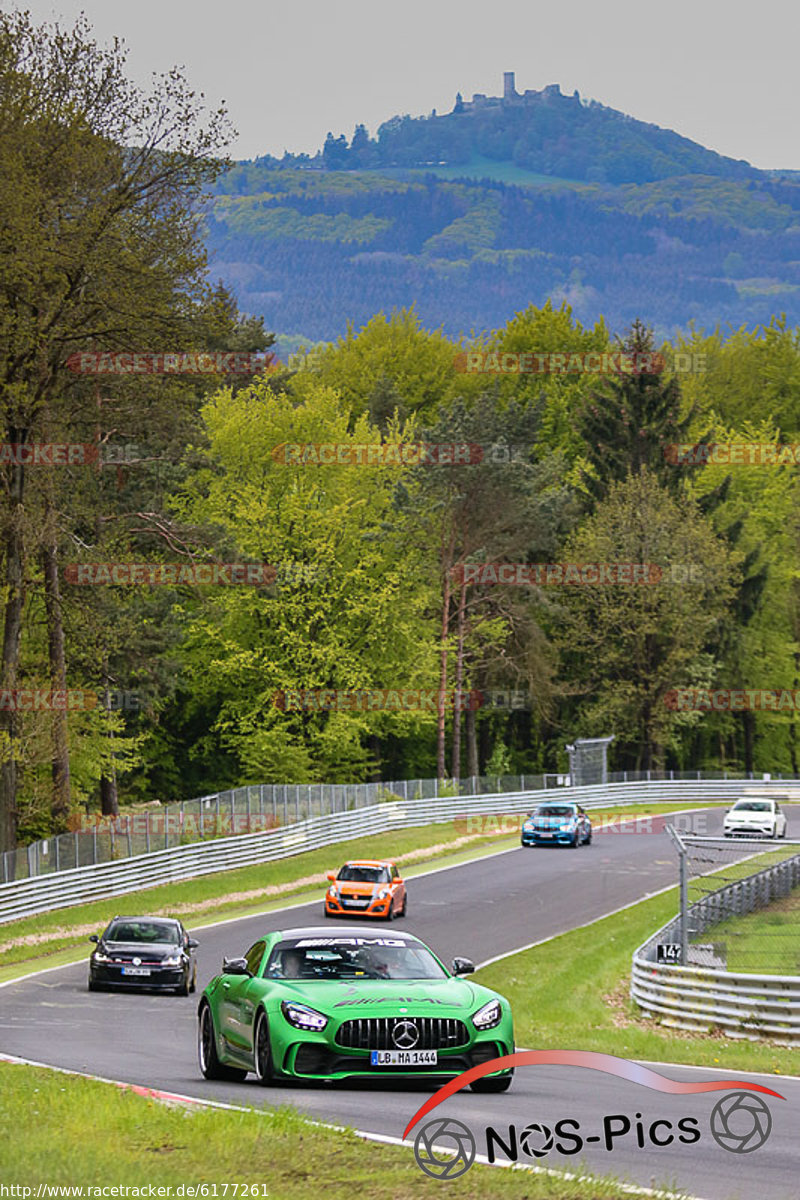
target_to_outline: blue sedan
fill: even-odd
[[[582,844],[590,845],[592,838],[592,829],[591,822],[585,811],[576,803],[551,803],[541,805],[531,813],[523,823],[521,833],[521,846],[531,846],[551,844],[568,845],[575,848]]]

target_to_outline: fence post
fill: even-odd
[[[60,860],[59,847],[60,835],[56,835],[53,839],[55,854],[54,853],[55,863],[55,870],[57,873],[60,869]]]
[[[78,834],[77,829],[74,833],[74,843],[75,865],[76,867],[80,866],[79,855],[79,845]]]
[[[132,856],[131,820],[132,820],[131,815],[127,814],[126,827],[127,853],[128,857]]]

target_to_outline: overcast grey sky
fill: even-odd
[[[28,8],[38,21],[57,15],[70,22],[83,9],[101,42],[117,34],[128,43],[130,76],[146,85],[152,72],[182,64],[191,83],[213,106],[224,100],[240,137],[229,149],[236,158],[317,150],[329,130],[351,136],[356,122],[364,122],[372,134],[391,115],[450,111],[456,92],[501,94],[503,70],[515,70],[518,91],[554,83],[642,119],[672,129],[715,150],[758,166],[800,169],[798,133],[800,9],[795,0],[493,0],[127,0],[2,0],[3,8]]]

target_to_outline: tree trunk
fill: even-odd
[[[792,718],[789,727],[789,749],[793,777],[798,777],[797,734],[797,726],[795,718],[795,709],[792,709]],[[793,687],[797,696],[800,685],[800,652],[795,652],[794,656],[795,670],[795,676],[793,682]]]
[[[744,758],[745,756],[744,769],[746,774],[752,773],[754,769],[754,745],[755,723],[755,716],[753,712],[745,710],[741,712],[742,723],[744,735]]]
[[[101,810],[102,815],[117,816],[119,812],[117,781],[115,767],[112,765],[111,776],[102,775],[99,782]],[[108,661],[104,659],[103,670],[103,680],[104,688],[103,692],[104,704],[108,712],[110,698],[109,693]],[[109,734],[112,745],[112,763],[113,761],[113,744],[114,732],[110,729]]]
[[[49,524],[53,517],[48,507],[47,537],[42,556],[43,560],[45,605],[48,629],[48,646],[51,684],[54,690],[66,691],[66,664],[55,529]],[[65,829],[71,806],[71,798],[67,707],[62,710],[54,709],[52,716],[52,787],[51,810],[54,821],[54,832],[60,832]]]
[[[464,638],[466,591],[466,584],[462,578],[460,589],[458,605],[456,662],[454,694],[452,760],[451,777],[455,780],[460,780],[461,772],[461,739],[462,717],[462,699],[461,694],[464,672]]]
[[[474,708],[468,706],[465,716],[467,751],[467,773],[470,778],[475,778],[479,776],[479,766],[476,713]]]
[[[116,777],[114,772],[111,777],[103,775],[100,779],[100,790],[101,812],[103,816],[117,816],[119,812]]]
[[[9,512],[5,550],[7,598],[5,607],[1,664],[2,688],[12,692],[16,689],[24,592],[23,568],[24,560],[23,521],[24,465],[11,466],[11,482],[9,498]],[[17,842],[17,786],[18,782],[17,753],[18,720],[13,701],[9,705],[0,706],[0,851],[15,850]],[[24,435],[19,431],[8,429],[9,440],[19,442],[24,440]]]
[[[437,724],[437,777],[440,781],[446,778],[446,694],[448,674],[448,647],[450,594],[451,596],[450,575],[452,563],[455,533],[451,530],[449,547],[442,555],[443,583],[443,595],[441,624],[440,667]]]

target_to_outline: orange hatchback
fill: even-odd
[[[325,917],[344,916],[363,916],[388,920],[406,915],[407,907],[406,888],[395,863],[391,861],[358,860],[346,863],[337,874],[328,871],[327,879],[331,882],[325,897],[324,913]]]

